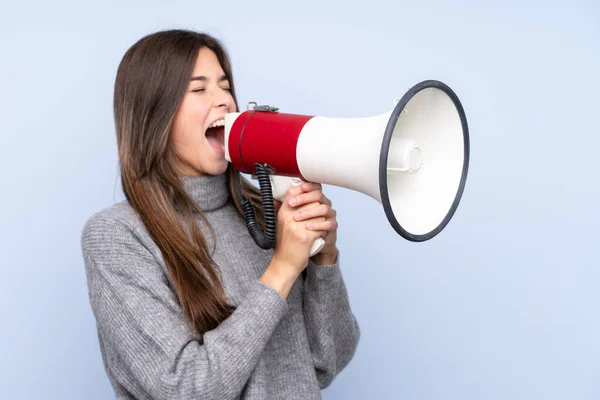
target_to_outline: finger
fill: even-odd
[[[289,186],[288,191],[287,190],[286,195],[292,196],[296,196],[304,192],[310,192],[316,190],[322,190],[322,184],[318,183],[310,182],[303,182],[302,184],[294,186]]]
[[[323,238],[325,238],[329,232],[325,230],[321,230],[311,229],[306,231],[309,235],[314,237],[314,241],[315,240],[320,237]]]
[[[324,240],[327,236],[329,232],[325,231],[310,231],[310,233],[315,235],[315,239],[313,240],[317,240],[319,238],[323,238]]]
[[[309,225],[315,225],[319,223],[325,222],[328,219],[325,217],[315,217],[301,222],[304,224],[305,228],[306,227]],[[307,229],[312,230],[317,230],[315,229],[311,229],[307,228]]]
[[[305,204],[315,202],[323,203],[328,200],[324,197],[323,193],[319,190],[314,190],[309,192],[303,193],[290,198],[289,201],[290,206],[296,207]]]
[[[312,208],[317,207],[321,205],[321,203],[317,202],[311,202],[313,203],[304,204],[304,205],[292,208],[292,209],[297,212],[299,211],[303,211]]]
[[[309,208],[303,208],[297,212],[294,216],[294,220],[301,221],[317,217],[326,217],[331,215],[329,206],[323,204],[315,203],[319,205]]]
[[[288,190],[286,194],[286,197],[291,198],[296,196],[304,192],[301,185],[297,186],[291,186]]]
[[[323,239],[327,236],[328,232],[326,231],[311,231],[313,230],[309,231],[312,236],[313,234],[314,239],[312,240],[316,240],[319,238],[323,238]]]
[[[286,193],[282,200],[282,207],[284,207],[287,209],[294,209],[294,207],[290,205],[290,200],[300,194],[304,192],[303,191],[300,186],[291,186]]]
[[[310,182],[306,182],[301,185],[303,190],[306,192],[312,191],[315,190],[322,190],[322,186],[320,183]]]
[[[338,227],[339,225],[336,219],[331,218],[321,222],[308,222],[306,226],[307,229],[313,231],[328,231],[326,232],[335,231]]]

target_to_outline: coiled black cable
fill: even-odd
[[[276,234],[276,217],[271,184],[269,174],[273,172],[271,166],[255,163],[256,170],[256,174],[259,184],[261,194],[261,198],[264,212],[264,223],[265,229],[263,233],[257,221],[255,208],[250,199],[243,202],[243,206],[245,221],[248,229],[254,240],[261,249],[269,249],[274,247]],[[240,198],[241,196],[241,186],[240,188]]]

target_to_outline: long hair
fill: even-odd
[[[214,231],[200,207],[186,192],[175,167],[175,153],[169,140],[172,125],[189,83],[200,49],[206,47],[215,53],[231,86],[231,92],[237,108],[233,78],[229,57],[222,44],[211,35],[185,30],[169,30],[154,33],[142,38],[127,50],[118,68],[114,90],[114,114],[122,188],[127,200],[138,214],[155,242],[161,251],[169,272],[169,280],[177,296],[185,318],[189,325],[200,334],[213,329],[231,314],[233,309],[226,301],[219,268],[211,257],[206,240],[196,221],[196,215],[200,215],[214,237]],[[227,173],[229,190],[234,206],[242,218],[244,212],[238,198],[252,199],[255,204],[260,204],[260,192],[229,165]],[[261,206],[256,210],[260,226],[264,228],[264,214]]]

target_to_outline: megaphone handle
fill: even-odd
[[[281,201],[284,195],[291,186],[298,186],[305,182],[298,178],[294,178],[271,175],[268,177],[270,177],[273,193],[276,195],[273,197],[280,201]],[[310,251],[310,257],[311,257],[317,254],[324,248],[325,242],[323,238],[319,238],[314,241]]]
[[[311,257],[319,253],[323,248],[325,244],[325,242],[323,238],[317,238],[313,243],[313,244],[310,251],[310,257]],[[298,186],[304,183],[304,181],[298,178],[293,178],[292,177],[291,182],[293,186]]]
[[[325,244],[325,243],[324,239],[319,237],[319,238],[314,241],[312,246],[311,248],[310,257],[311,257],[319,253],[323,248]]]

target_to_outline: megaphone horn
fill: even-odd
[[[434,80],[427,80],[414,85],[401,99],[394,99],[394,109],[376,116],[356,118],[340,118],[280,113],[276,107],[257,105],[243,112],[230,113],[225,116],[225,157],[240,172],[258,176],[262,191],[273,191],[274,198],[282,199],[290,185],[307,181],[333,185],[361,192],[380,202],[391,225],[399,235],[410,241],[419,242],[429,240],[443,230],[455,213],[463,193],[468,171],[470,151],[468,126],[464,110],[456,94],[444,83]],[[288,184],[276,186],[272,174],[288,178]],[[266,248],[273,245],[263,242],[261,246]],[[247,219],[252,212],[248,205]]]

